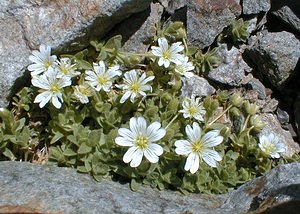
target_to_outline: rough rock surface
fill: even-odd
[[[194,76],[190,78],[183,78],[183,85],[181,91],[182,89],[182,96],[189,97],[193,96],[198,97],[196,96],[203,97],[204,97],[212,95],[216,91],[214,87],[210,85],[208,81],[206,79],[195,75],[196,76]]]
[[[229,25],[235,18],[241,14],[241,7],[238,0],[216,0],[212,1],[200,0],[187,0],[187,35],[189,44],[198,47],[203,48],[208,46],[212,44],[219,33],[220,34],[223,30],[223,29]]]
[[[279,89],[282,89],[287,81],[294,75],[298,72],[300,68],[299,64],[300,50],[300,41],[292,34],[288,32],[283,31],[283,32],[270,33],[266,33],[266,35],[262,36],[254,46],[249,48],[246,52],[254,63],[257,65],[258,70],[266,76],[273,85]]]
[[[275,115],[269,113],[265,113],[261,115],[262,117],[262,122],[266,124],[266,126],[261,130],[260,135],[267,135],[271,133],[274,133],[280,140],[282,142],[287,146],[287,151],[283,153],[283,156],[290,157],[291,157],[295,154],[299,153],[300,152],[300,148],[298,143],[294,142],[293,138],[290,132],[285,130],[282,128],[280,123],[276,117]]]
[[[147,15],[146,19],[143,17],[145,12],[148,11],[143,12],[142,11],[143,15],[139,13],[130,17],[121,23],[117,27],[118,31],[117,33],[122,35],[124,39],[128,40],[124,44],[122,48],[125,51],[139,53],[146,53],[148,49],[149,45],[147,42],[151,36],[154,36],[156,31],[155,24],[159,22],[164,8],[158,3],[152,3],[150,9],[149,13]],[[139,26],[135,26],[138,22],[142,24]],[[125,37],[124,34],[128,34]]]
[[[247,15],[254,14],[259,14],[261,12],[265,12],[269,11],[270,7],[271,7],[270,2],[270,0],[243,0],[242,2],[243,14]]]
[[[248,86],[249,84],[251,88],[252,89],[258,92],[258,98],[261,99],[265,99],[266,97],[266,91],[265,87],[258,79],[254,78],[252,79],[248,82]]]
[[[300,142],[300,110],[299,112],[300,106],[300,92],[297,97],[293,107],[294,107],[294,114],[296,127],[297,129],[298,139]]]
[[[168,13],[172,14],[177,10],[184,7],[185,5],[186,7],[186,0],[159,0],[159,3],[160,1],[162,5]]]
[[[231,86],[240,86],[249,82],[252,78],[253,77],[249,74],[246,73],[250,73],[251,69],[242,58],[242,52],[238,49],[234,47],[229,48],[226,44],[221,44],[219,47],[218,51],[218,55],[219,55],[221,59],[221,63],[217,67],[210,71],[208,76],[211,80],[224,84]]]
[[[59,51],[63,49],[63,52],[77,50],[87,45],[91,38],[100,38],[106,34],[113,26],[133,13],[139,12],[146,9],[152,0],[115,0],[111,1],[101,0],[76,0],[72,1],[58,0],[54,1],[50,0],[38,1],[34,0],[14,1],[4,0],[0,2],[0,69],[0,86],[1,90],[0,99],[0,107],[7,105],[6,97],[8,96],[10,88],[13,86],[15,79],[23,74],[22,68],[26,67],[29,63],[28,59],[31,49],[37,49],[41,43],[52,46],[55,50]]]
[[[0,107],[3,107],[7,105],[6,98],[9,96],[11,88],[15,81],[18,77],[22,76],[25,68],[28,63],[28,59],[27,59],[31,52],[26,43],[23,37],[22,32],[22,27],[16,20],[12,19],[9,15],[5,14],[0,11],[0,87],[1,91],[0,96]],[[2,3],[0,1],[0,9]]]
[[[132,192],[129,188],[128,184],[122,184],[107,180],[103,180],[97,184],[89,175],[78,174],[75,170],[68,168],[62,168],[36,165],[28,163],[10,162],[0,162],[0,213],[17,208],[30,211],[36,213],[117,213],[129,213],[133,214],[150,213],[202,213],[221,214],[222,212],[216,208],[221,206],[226,199],[226,195],[201,195],[197,194],[183,195],[177,192],[165,191],[143,187],[138,192]]]
[[[292,212],[300,208],[299,204],[300,193],[299,189],[300,185],[300,163],[293,163],[276,167],[264,176],[253,180],[243,185],[228,195],[215,195],[195,194],[183,195],[177,192],[165,191],[143,187],[138,192],[132,192],[129,188],[128,184],[122,184],[107,180],[103,180],[97,184],[90,176],[77,173],[74,169],[66,168],[60,168],[53,166],[44,166],[32,164],[25,162],[0,162],[0,213],[100,213],[129,213],[133,214],[148,213],[171,213],[224,214],[261,213],[265,211],[282,211],[274,213],[296,213]],[[283,210],[291,212],[282,212]]]
[[[275,168],[268,173],[264,176],[253,180],[243,185],[239,188],[231,193],[228,199],[222,208],[232,211],[230,213],[250,213],[255,214],[262,213],[266,214],[277,213],[288,213],[293,214],[298,212],[300,208],[300,163],[292,163],[290,164],[282,165]]]
[[[290,27],[300,33],[300,1],[296,0],[284,0],[286,1],[278,0],[272,0],[272,4],[271,13],[273,15]]]

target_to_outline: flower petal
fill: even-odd
[[[217,167],[217,161],[221,161],[222,159],[222,158],[216,151],[208,149],[207,149],[203,151],[202,156],[203,160],[210,166],[213,167]]]
[[[201,139],[201,133],[202,131],[198,123],[194,122],[193,124],[193,128],[189,125],[186,126],[185,130],[188,137],[191,142],[198,141]]]
[[[187,171],[191,171],[189,172],[194,173],[198,170],[199,166],[199,158],[198,154],[197,154],[193,152],[192,153],[191,152],[187,158],[186,163],[184,169]]]
[[[163,37],[158,39],[158,43],[159,47],[163,50],[161,51],[165,51],[169,49],[169,47],[168,42],[166,38]]]
[[[138,147],[130,147],[124,155],[123,157],[123,161],[126,163],[128,163],[136,156],[134,156],[136,151],[138,150]]]
[[[52,96],[52,97],[51,101],[54,106],[58,109],[60,109],[62,105],[58,98],[60,96],[56,95],[58,96]]]
[[[133,141],[132,141],[126,137],[118,137],[115,139],[115,143],[121,146],[127,146],[125,147],[130,146],[134,146]]]
[[[39,106],[41,108],[43,108],[50,100],[52,96],[51,92],[47,91],[46,91],[42,93],[38,95],[37,95],[34,101],[34,103],[40,103]]]
[[[146,130],[147,134],[148,137],[152,135],[152,133],[153,133],[160,129],[161,125],[159,122],[154,122],[150,124],[148,128],[147,126],[147,132]]]
[[[119,135],[120,135],[125,138],[129,141],[132,141],[133,142],[135,137],[134,133],[130,130],[126,128],[120,128],[118,131]]]
[[[162,56],[162,52],[161,48],[153,46],[151,47],[153,55],[160,57]]]
[[[158,129],[156,132],[152,132],[152,134],[147,137],[149,137],[149,141],[152,142],[153,142],[157,141],[161,139],[165,136],[166,132],[167,131],[163,128]]]
[[[175,150],[176,153],[180,155],[187,155],[191,153],[192,151],[190,142],[186,140],[177,140],[176,142],[175,140],[175,145],[177,148]]]
[[[155,155],[159,156],[163,154],[163,148],[159,145],[154,143],[150,143],[148,147],[148,149],[152,151]]]
[[[129,91],[125,92],[125,93],[122,97],[120,101],[120,103],[124,103],[130,96],[132,93],[131,91]]]
[[[146,135],[147,125],[147,124],[146,120],[142,117],[138,117],[137,120],[137,124],[138,132],[143,134]]]
[[[157,157],[163,153],[163,151],[162,147],[156,144],[150,144],[149,146],[144,152],[145,157],[149,160],[149,162],[153,163],[157,163],[159,161],[159,157]]]
[[[205,134],[201,140],[206,147],[211,147],[221,144],[223,140],[223,137],[218,134],[220,134],[219,130],[212,130]]]
[[[137,149],[133,155],[132,162],[131,160],[130,166],[133,167],[138,167],[140,164],[142,160],[143,156],[143,151],[139,149]]]

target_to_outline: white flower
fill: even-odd
[[[192,62],[187,61],[189,60],[188,57],[184,57],[182,61],[181,60],[181,64],[176,64],[175,68],[175,72],[188,78],[193,77],[194,73],[192,72],[188,72],[194,69],[195,68],[192,63]]]
[[[152,91],[152,87],[151,86],[146,84],[147,83],[155,78],[154,76],[150,76],[146,78],[146,74],[144,72],[139,78],[137,71],[135,70],[130,70],[124,74],[124,84],[118,85],[117,86],[117,87],[126,91],[124,95],[122,97],[120,101],[120,103],[123,103],[130,97],[131,102],[133,103],[137,97],[141,96],[145,97],[146,95],[145,91]]]
[[[206,111],[203,106],[202,102],[200,102],[200,98],[196,98],[192,96],[191,98],[185,98],[185,99],[182,104],[183,109],[178,112],[183,113],[183,117],[186,118],[195,118],[195,119],[200,121],[204,121],[204,116],[206,113]]]
[[[268,134],[270,135],[263,135],[259,137],[259,143],[258,145],[261,150],[267,155],[271,156],[273,158],[280,158],[280,154],[278,154],[286,151],[286,145],[283,143],[279,142],[279,138],[272,133]]]
[[[116,144],[121,146],[130,147],[123,157],[123,161],[126,163],[130,163],[130,167],[135,167],[139,166],[142,160],[144,155],[151,163],[157,163],[159,159],[158,155],[159,156],[163,154],[163,149],[159,144],[152,143],[159,140],[165,136],[166,132],[165,128],[161,128],[161,124],[159,122],[155,122],[151,124],[147,127],[146,120],[142,117],[134,118],[134,117],[130,119],[130,129],[124,128],[119,128],[118,132],[120,136],[115,139]]]
[[[57,57],[54,55],[51,56],[51,47],[43,45],[40,45],[40,51],[34,50],[32,51],[32,55],[29,56],[29,60],[35,63],[28,66],[28,70],[32,72],[31,73],[32,76],[37,75],[44,72],[48,70],[48,68],[55,65],[55,60],[56,62]]]
[[[115,66],[110,68],[107,70],[106,71],[106,67],[103,61],[100,61],[99,64],[94,63],[93,65],[94,69],[93,71],[90,70],[86,71],[86,75],[85,79],[89,85],[90,84],[96,91],[100,91],[102,88],[105,92],[109,92],[112,85],[113,78],[116,76],[120,76],[122,73],[119,69],[119,65],[115,65]]]
[[[86,84],[84,84],[80,85],[74,86],[74,94],[77,99],[83,104],[88,103],[89,101],[88,97],[92,96],[92,90],[91,86]]]
[[[209,148],[218,145],[223,141],[223,137],[220,135],[218,130],[210,131],[202,136],[202,131],[198,123],[194,122],[193,124],[193,128],[189,125],[186,126],[186,133],[188,137],[188,140],[178,140],[174,142],[176,147],[175,152],[180,155],[188,156],[186,162],[184,169],[193,173],[197,171],[199,167],[199,162],[203,159],[209,166],[213,167],[217,167],[217,161],[221,161],[222,157],[215,151]]]
[[[58,64],[57,68],[60,73],[58,75],[59,79],[60,78],[63,76],[67,76],[71,78],[76,76],[80,74],[80,72],[76,71],[75,64],[71,64],[71,59],[67,58],[61,58],[59,62],[58,60]]]
[[[39,88],[41,88],[42,93],[41,93],[35,97],[34,103],[39,103],[40,108],[42,108],[50,101],[56,108],[60,108],[63,101],[62,94],[62,89],[67,86],[71,86],[71,80],[69,77],[65,76],[61,78],[57,78],[58,73],[57,69],[55,69],[51,67],[49,67],[47,71],[43,74],[40,76],[34,76],[32,80],[31,79],[32,85],[33,85]]]
[[[183,60],[184,56],[178,53],[184,50],[184,48],[181,43],[182,42],[177,42],[171,45],[171,47],[169,47],[168,42],[166,38],[160,38],[159,37],[158,42],[159,47],[153,46],[151,47],[152,51],[152,52],[155,56],[159,57],[158,65],[160,66],[164,65],[165,69],[169,67],[171,62],[175,63],[176,64],[181,64]]]

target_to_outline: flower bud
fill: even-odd
[[[233,106],[240,107],[242,104],[244,100],[240,95],[240,93],[237,93],[233,94],[230,98],[230,100]]]
[[[255,115],[256,111],[257,113],[258,107],[255,103],[251,104],[249,101],[245,101],[247,102],[244,102],[244,106],[246,111],[249,115]]]
[[[265,125],[262,121],[262,120],[261,116],[255,115],[254,116],[250,118],[250,122],[251,126],[253,126],[255,131],[260,131]]]
[[[177,39],[187,38],[186,37],[186,32],[184,28],[179,28],[177,32],[177,36],[178,34]]]

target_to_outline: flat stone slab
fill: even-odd
[[[185,195],[172,191],[162,191],[145,187],[136,192],[131,191],[128,184],[122,184],[108,180],[103,180],[99,182],[94,181],[89,175],[77,173],[74,169],[68,168],[61,168],[53,166],[43,165],[37,165],[25,162],[0,162],[0,213],[18,213],[83,213],[131,213],[133,214],[150,213],[224,213],[218,209],[224,202],[227,196],[223,195],[216,196],[212,195],[194,194]]]

